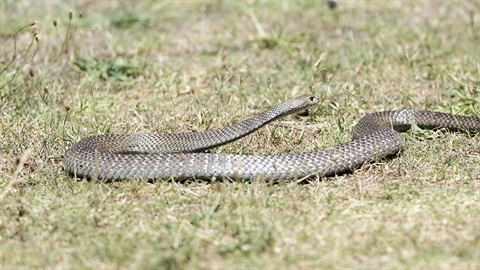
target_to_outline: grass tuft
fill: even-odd
[[[105,60],[95,57],[84,57],[76,55],[74,59],[73,64],[79,68],[80,70],[85,72],[93,79],[106,80],[108,79],[120,81],[131,81],[142,74],[142,70],[144,67],[137,62],[133,60],[126,60],[120,57],[116,57],[112,59]]]

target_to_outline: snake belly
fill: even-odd
[[[225,144],[245,136],[274,120],[289,114],[309,108],[319,102],[318,97],[307,94],[286,101],[248,119],[224,128],[203,132],[196,132],[173,134],[128,134],[91,136],[80,141],[67,150],[64,157],[64,170],[77,177],[111,180],[136,179],[208,179],[217,178],[240,179],[253,179],[260,178],[268,181],[287,179],[299,179],[311,176],[331,176],[351,171],[365,163],[397,153],[405,146],[404,138],[399,132],[406,131],[414,124],[425,129],[445,128],[454,131],[480,131],[480,117],[454,115],[440,112],[420,110],[397,110],[377,112],[365,115],[353,129],[353,140],[322,151],[275,155],[245,155],[206,153],[201,151]]]

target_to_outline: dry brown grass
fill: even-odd
[[[62,158],[66,149],[81,138],[94,134],[199,131],[227,125],[252,115],[290,97],[309,92],[322,96],[325,100],[306,117],[292,116],[273,124],[246,138],[215,150],[219,152],[273,154],[321,149],[350,139],[350,129],[363,113],[379,110],[402,108],[430,109],[480,116],[480,59],[478,48],[480,27],[479,6],[475,1],[453,2],[397,2],[342,1],[335,11],[317,2],[230,2],[216,1],[179,3],[148,1],[90,1],[74,2],[52,1],[5,1],[0,4],[0,72],[33,38],[29,28],[16,35],[17,50],[13,50],[13,33],[36,19],[40,41],[33,62],[28,62],[37,44],[16,59],[0,75],[0,197],[0,264],[5,268],[270,268],[479,268],[480,232],[479,188],[480,136],[416,130],[406,134],[407,146],[400,156],[366,165],[351,174],[306,182],[271,185],[256,181],[245,183],[188,181],[184,183],[132,181],[109,183],[77,181],[62,171]]]

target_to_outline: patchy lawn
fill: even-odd
[[[480,4],[474,1],[340,1],[336,9],[329,9],[326,2],[248,1],[167,2],[153,1],[1,1],[0,6],[0,212],[0,264],[5,268],[196,268],[217,269],[240,268],[407,268],[479,269],[480,263],[480,135],[416,130],[405,134],[407,147],[399,156],[369,164],[350,174],[300,183],[288,182],[273,185],[254,180],[250,182],[159,181],[149,182],[136,180],[108,183],[70,178],[62,169],[62,160],[66,149],[81,138],[98,134],[204,131],[242,120],[289,98],[305,93],[314,93],[322,98],[322,103],[305,116],[288,116],[245,138],[214,150],[222,153],[261,154],[287,153],[322,149],[351,139],[350,129],[363,114],[374,111],[404,108],[428,109],[460,114],[480,116],[480,13]]]

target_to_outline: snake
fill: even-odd
[[[452,131],[480,132],[480,117],[457,115],[435,111],[419,110],[394,110],[375,112],[364,115],[352,129],[353,140],[321,150],[295,153],[268,155],[252,155],[213,153],[204,151],[228,143],[248,135],[269,123],[283,116],[305,110],[321,101],[316,95],[306,94],[285,101],[248,119],[226,127],[202,132],[189,132],[174,134],[110,134],[89,136],[76,143],[67,150],[64,156],[64,170],[78,178],[93,178],[103,180],[146,179],[150,180],[187,179],[218,179],[245,180],[261,179],[268,181],[303,179],[316,176],[325,177],[338,175],[355,170],[364,164],[397,154],[405,147],[405,138],[400,132],[408,131],[414,124],[423,129],[438,129],[442,128]]]

